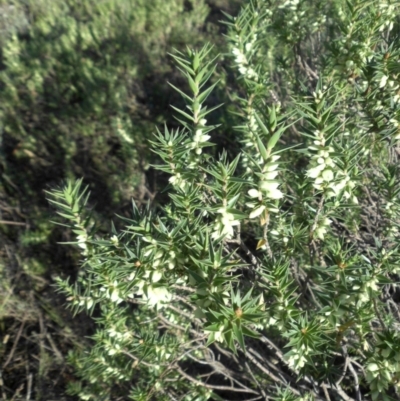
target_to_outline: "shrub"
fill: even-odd
[[[78,280],[73,285],[59,279],[59,288],[68,295],[73,310],[94,313],[98,326],[91,349],[70,356],[83,381],[71,385],[70,391],[85,400],[131,399],[136,400],[341,400],[389,400],[398,398],[400,368],[398,291],[399,259],[399,175],[397,146],[399,136],[399,68],[398,11],[400,2],[372,1],[252,1],[234,18],[227,16],[228,44],[240,89],[228,88],[241,121],[235,132],[241,151],[232,159],[224,151],[215,159],[208,151],[218,127],[209,123],[213,109],[207,109],[207,99],[214,86],[207,83],[215,68],[215,60],[209,58],[210,47],[174,53],[174,60],[190,85],[189,94],[176,87],[188,106],[175,109],[181,129],[158,131],[150,144],[162,161],[156,168],[170,174],[168,191],[171,202],[158,211],[133,205],[132,215],[121,232],[113,229],[108,237],[96,236],[95,221],[85,209],[88,192],[79,180],[49,194],[50,201],[71,224],[84,257]]]
[[[166,4],[157,0],[133,2],[129,0],[119,1],[106,0],[97,2],[54,1],[42,0],[18,3],[13,7],[2,6],[13,11],[5,12],[4,21],[9,21],[3,37],[0,79],[1,118],[6,156],[7,175],[23,192],[33,196],[30,186],[33,181],[43,189],[49,181],[85,174],[89,180],[97,181],[98,191],[105,197],[98,207],[107,210],[106,203],[119,203],[140,184],[141,174],[148,161],[143,143],[153,122],[148,120],[151,113],[163,121],[163,97],[167,96],[164,89],[151,81],[170,72],[170,67],[165,60],[167,45],[182,46],[187,41],[197,43],[209,10],[203,1],[193,3],[192,10],[185,10],[184,0],[172,0]],[[158,94],[157,114],[152,111],[152,98]],[[21,28],[14,20],[29,21]],[[12,191],[11,183],[5,182],[6,190]],[[20,171],[27,166],[24,170],[24,180],[20,176]]]

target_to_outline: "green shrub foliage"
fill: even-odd
[[[81,1],[69,0],[20,0],[13,5],[0,1],[0,119],[3,150],[0,156],[4,168],[2,186],[6,196],[15,204],[19,202],[35,223],[31,225],[30,235],[23,238],[24,243],[46,243],[52,230],[42,227],[48,219],[44,209],[43,189],[65,178],[85,177],[97,197],[97,210],[108,217],[132,196],[142,182],[143,173],[148,167],[149,158],[145,138],[151,135],[155,122],[164,122],[167,116],[169,92],[166,77],[172,78],[171,65],[167,61],[167,51],[172,47],[184,48],[185,44],[201,42],[206,34],[204,24],[210,9],[204,1],[160,0],[122,0]]]
[[[162,162],[156,168],[171,175],[167,189],[171,201],[157,212],[134,205],[123,231],[112,230],[107,238],[98,236],[85,206],[88,194],[79,180],[49,194],[49,199],[73,229],[84,258],[79,277],[74,285],[59,279],[59,288],[67,295],[73,310],[93,313],[98,325],[91,349],[70,356],[82,380],[69,388],[84,400],[106,400],[129,396],[133,400],[348,400],[394,400],[399,398],[400,358],[398,289],[399,265],[399,176],[398,159],[400,86],[399,81],[399,1],[253,0],[235,18],[227,16],[227,43],[237,87],[226,86],[232,103],[241,122],[234,136],[241,149],[234,158],[224,151],[215,159],[209,151],[219,127],[211,124],[213,108],[207,108],[207,99],[215,85],[209,82],[218,61],[210,57],[210,47],[173,53],[173,59],[188,83],[188,92],[176,87],[187,107],[174,107],[181,128],[157,131],[150,145]]]

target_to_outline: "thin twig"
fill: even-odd
[[[3,365],[2,368],[4,370],[8,364],[9,364],[12,359],[16,349],[18,343],[22,333],[23,329],[25,325],[25,317],[20,327],[13,345],[9,355],[7,359]]]
[[[217,385],[213,385],[199,381],[183,371],[179,365],[175,366],[176,370],[184,377],[190,381],[200,386],[211,389],[215,390],[228,391],[243,393],[259,394],[258,392],[251,389],[244,389],[233,387]]]
[[[340,377],[336,382],[335,385],[338,386],[339,386],[343,379],[345,378],[347,370],[349,363],[349,359],[346,351],[343,352],[347,355],[345,355],[345,365],[344,365],[342,373]]]
[[[329,393],[325,384],[326,383],[322,383],[321,386],[323,390],[325,396],[327,400],[327,401],[331,401],[331,399],[329,395]]]
[[[245,361],[245,365],[247,368],[254,381],[257,385],[261,393],[266,401],[270,400],[269,399],[269,397],[268,397],[263,389],[263,388],[253,373],[251,368],[249,364],[246,362]]]
[[[33,375],[31,372],[28,376],[28,381],[27,392],[26,401],[30,401],[31,397],[32,385]]]
[[[362,397],[359,386],[359,382],[357,373],[351,363],[350,362],[348,366],[350,371],[354,378],[355,386],[356,399],[357,401],[361,401],[362,399]]]
[[[9,225],[26,226],[26,223],[10,221],[2,220],[0,220],[0,224]]]

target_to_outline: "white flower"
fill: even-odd
[[[254,115],[251,115],[249,118],[249,126],[250,130],[255,131],[257,130],[258,126]]]
[[[214,332],[215,331],[211,331],[205,330],[205,333],[208,334],[214,333],[214,339],[219,342],[223,342],[223,334],[224,326],[221,326],[218,331]]]
[[[256,218],[257,217],[264,211],[266,207],[265,205],[262,205],[252,211],[249,216],[250,219]]]
[[[87,249],[87,244],[86,246],[87,238],[87,234],[82,234],[77,236],[78,244],[79,247],[85,250]]]
[[[377,377],[379,374],[379,366],[375,363],[371,363],[367,366],[366,370],[369,372],[372,377]]]
[[[115,235],[113,235],[110,239],[110,240],[113,244],[113,245],[117,246],[119,241],[118,242],[118,237]]]
[[[264,179],[268,180],[272,180],[275,179],[278,174],[278,172],[276,171],[272,171],[264,173]]]
[[[280,199],[284,196],[282,192],[278,189],[274,189],[272,190],[268,190],[266,194],[269,198],[274,200],[279,199]],[[272,211],[272,210],[273,209],[269,210]]]
[[[306,361],[307,361],[305,357],[297,352],[292,354],[287,358],[288,366],[293,369],[300,369],[305,366]]]
[[[234,220],[233,216],[230,214],[228,213],[221,216],[221,223],[224,225],[231,225],[231,224]]]
[[[385,87],[386,83],[387,83],[388,77],[385,75],[383,75],[380,81],[379,86],[381,88]]]
[[[262,181],[259,183],[259,187],[261,190],[268,191],[273,191],[277,189],[279,187],[280,183],[279,181],[274,180],[271,180],[267,181]]]
[[[124,300],[122,299],[121,299],[119,295],[119,291],[116,289],[114,289],[110,295],[110,297],[111,301],[116,303],[118,304],[122,302]]]
[[[378,281],[377,278],[373,277],[375,278],[373,278],[367,282],[366,281],[365,286],[370,288],[374,291],[378,291],[378,289],[377,285]]]
[[[263,171],[268,172],[273,172],[278,168],[279,164],[275,162],[271,162],[271,163],[266,164],[263,170]]]
[[[255,70],[251,68],[248,68],[247,73],[248,78],[258,78],[257,74]]]
[[[317,237],[318,238],[322,240],[324,239],[324,235],[325,235],[327,231],[326,227],[318,227],[315,231],[315,233]]]
[[[224,327],[221,327],[219,331],[215,332],[214,339],[215,337],[215,340],[222,343],[223,341],[223,331]]]
[[[312,168],[307,171],[307,176],[310,178],[314,178],[318,177],[325,167],[325,166],[320,164]]]
[[[277,170],[280,164],[273,162],[265,165],[263,169],[263,175],[265,180],[273,180],[278,175],[278,171]]]
[[[233,214],[227,212],[226,208],[222,207],[216,212],[221,213],[221,216],[218,216],[215,226],[215,229],[212,235],[212,238],[217,238],[222,235],[224,235],[228,238],[232,238],[234,233],[233,226],[236,226],[240,224],[240,222],[234,218]]]
[[[168,290],[166,287],[154,287],[150,285],[147,290],[147,294],[143,292],[143,299],[147,301],[148,305],[152,306],[156,306],[156,305],[160,306],[161,302],[167,302],[171,301],[172,297],[172,295]]]
[[[180,173],[178,173],[174,176],[172,176],[169,178],[169,182],[172,184],[176,184],[181,181],[181,177]]]
[[[345,188],[347,183],[347,180],[344,179],[340,181],[335,184],[336,190],[339,191]]]
[[[328,226],[330,225],[332,221],[330,219],[325,217],[322,221],[322,223],[324,226]]]
[[[333,171],[331,169],[327,169],[323,171],[322,174],[323,179],[327,182],[332,181],[334,177]]]
[[[160,281],[160,280],[162,277],[162,273],[158,271],[154,271],[156,272],[153,272],[152,277],[152,282],[154,283]]]
[[[335,166],[335,162],[329,157],[328,156],[325,160],[325,164],[328,166],[333,167]]]
[[[201,137],[203,132],[202,129],[197,129],[195,133],[194,139],[195,141],[199,141],[200,136]]]
[[[320,221],[318,226],[315,231],[316,237],[322,240],[323,240],[325,235],[327,231],[327,227],[331,224],[331,220],[325,217]]]
[[[197,145],[197,143],[205,142],[212,137],[209,135],[205,135],[201,129],[197,129],[194,137],[194,141]]]
[[[180,173],[178,173],[175,175],[170,177],[169,180],[169,181],[172,185],[180,187],[182,189],[184,189],[186,185],[187,187],[187,182],[183,179]],[[189,164],[188,168],[191,168]]]
[[[253,198],[258,198],[260,196],[260,192],[258,190],[254,189],[250,189],[248,192],[249,196]]]
[[[244,54],[238,54],[235,60],[237,64],[243,64],[247,63],[247,62],[246,58]]]

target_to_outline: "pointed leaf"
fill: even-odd
[[[245,344],[243,334],[240,326],[240,322],[239,324],[233,324],[233,331],[236,339],[239,343],[243,351],[245,352]]]
[[[265,135],[269,136],[270,134],[269,130],[267,128],[256,112],[255,111],[254,115],[256,119],[258,124],[264,133]]]

